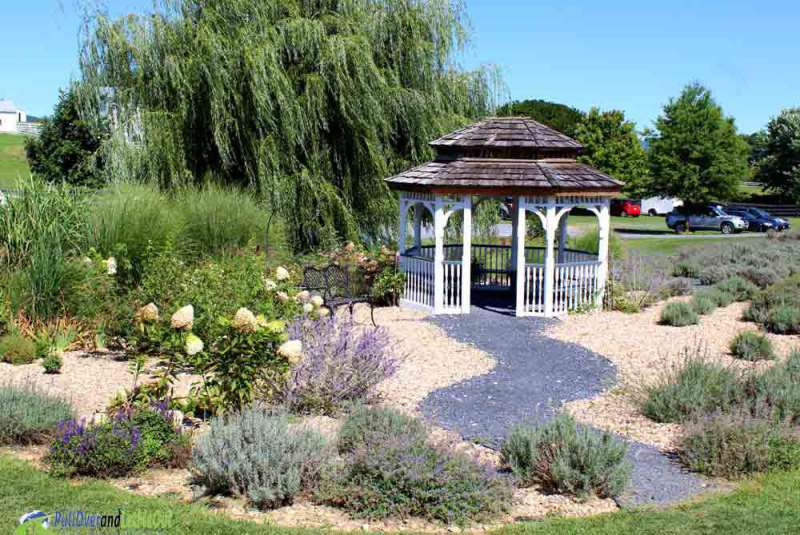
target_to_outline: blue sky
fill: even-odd
[[[783,107],[800,106],[800,2],[724,0],[691,1],[687,0],[465,0],[473,26],[473,43],[462,59],[466,67],[489,63],[501,66],[512,98],[543,98],[586,109],[592,106],[621,109],[642,128],[651,125],[665,102],[693,79],[709,86],[727,114],[734,116],[741,131],[750,132],[760,128]],[[59,91],[77,72],[79,17],[75,0],[4,0],[2,8],[5,24],[0,36],[0,97],[11,98],[33,115],[49,114]],[[109,2],[115,14],[149,5],[149,0],[114,0]]]

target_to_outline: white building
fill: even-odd
[[[18,108],[13,101],[5,99],[0,99],[0,132],[11,133],[19,133],[20,131],[18,127],[19,123],[27,123],[27,116],[26,112]]]

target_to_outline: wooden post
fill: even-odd
[[[601,308],[602,306],[605,289],[608,270],[608,264],[610,225],[610,219],[609,206],[610,202],[607,198],[603,200],[599,210],[598,221],[599,234],[598,253],[598,257],[599,267],[597,271],[597,285],[596,308]]]
[[[544,312],[544,317],[551,317],[555,314],[553,308],[554,302],[555,262],[555,252],[554,247],[556,227],[556,211],[555,200],[552,196],[548,201],[546,208],[545,227],[545,285],[544,289],[545,293]]]
[[[470,312],[471,302],[471,247],[472,225],[472,200],[471,195],[463,195],[463,233],[461,274],[462,292],[462,313],[466,314]]]
[[[438,194],[435,199],[434,224],[435,249],[434,260],[434,314],[438,314],[444,312],[444,240],[445,220],[444,199]]]
[[[405,193],[401,192],[399,202],[400,211],[399,218],[399,224],[398,247],[399,254],[404,255],[406,251],[407,216],[408,206],[407,202],[405,198]]]
[[[524,196],[520,196],[516,198],[515,207],[515,216],[513,224],[516,229],[516,242],[513,250],[516,254],[515,258],[516,274],[516,316],[524,316],[526,311],[525,294],[525,287],[526,281],[525,264],[526,210],[526,201]]]
[[[413,246],[416,250],[416,254],[421,254],[421,243],[422,239],[421,235],[422,229],[422,217],[424,208],[421,202],[417,202],[414,206],[414,242]]]

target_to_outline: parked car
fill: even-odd
[[[725,212],[729,214],[738,216],[745,220],[748,224],[748,230],[756,232],[765,232],[769,230],[783,231],[788,230],[790,226],[788,221],[779,217],[775,217],[763,210],[755,207],[726,207]]]
[[[683,201],[677,198],[655,197],[650,197],[641,200],[641,213],[651,216],[664,215],[671,213],[676,207],[683,205]]]
[[[641,214],[641,207],[639,202],[628,199],[615,199],[611,201],[610,209],[610,213],[612,216],[637,217]]]
[[[699,205],[685,205],[677,208],[666,216],[666,225],[677,232],[685,232],[689,230],[717,230],[725,234],[730,234],[748,229],[748,224],[742,217],[727,214],[719,204],[701,204]]]

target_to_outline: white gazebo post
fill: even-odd
[[[445,205],[444,200],[441,195],[436,195],[435,199],[434,222],[434,235],[435,241],[434,264],[434,313],[442,313],[444,309],[444,241],[445,219]]]
[[[512,226],[511,247],[511,252],[510,269],[516,271],[517,267],[517,248],[518,232],[517,223],[519,208],[519,200],[517,197],[513,197],[511,215]]]
[[[524,196],[515,197],[514,208],[514,216],[513,226],[516,238],[513,242],[513,246],[512,254],[514,255],[516,276],[516,316],[521,316],[525,314],[526,303],[524,298],[525,294],[526,275],[525,256],[526,214],[526,200]]]
[[[399,210],[400,208],[399,221],[398,250],[401,255],[405,254],[406,250],[407,219],[408,204],[405,193],[401,192],[399,200]]]
[[[463,313],[469,313],[471,305],[471,247],[472,225],[472,196],[468,194],[463,196],[463,235],[461,277],[462,291],[461,301]]]
[[[546,205],[544,231],[545,229],[545,252],[544,281],[544,316],[549,317],[553,316],[554,306],[555,258],[555,236],[557,221],[555,199],[554,197],[549,197]]]
[[[558,263],[562,263],[565,262],[565,253],[566,245],[568,237],[568,219],[569,213],[568,211],[562,215],[559,220],[559,238],[558,259]]]
[[[608,198],[604,198],[599,208],[598,219],[598,233],[599,237],[598,250],[598,260],[599,264],[597,272],[597,282],[596,286],[597,290],[595,307],[601,308],[606,282],[608,270],[609,243],[610,231],[610,216],[609,209],[610,201]]]

